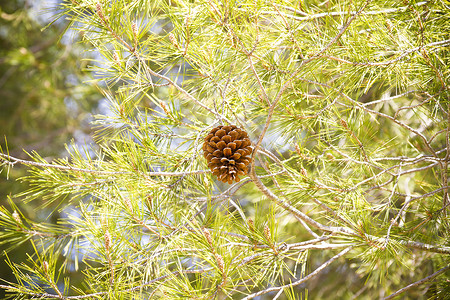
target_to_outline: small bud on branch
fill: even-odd
[[[43,261],[42,265],[44,273],[47,274],[48,274],[48,272],[49,266],[47,261]]]
[[[111,241],[111,236],[109,231],[107,230],[104,235],[104,238],[105,248],[108,252],[110,251]]]
[[[171,32],[169,35],[169,39],[173,45],[173,46],[179,50],[180,48],[180,47],[176,38],[174,34]]]

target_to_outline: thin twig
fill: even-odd
[[[447,265],[447,266],[430,275],[403,288],[388,296],[382,299],[385,300],[391,299],[400,294],[414,287],[422,284],[432,279],[441,274],[449,269],[450,269],[450,265]]]
[[[344,59],[336,57],[329,55],[325,55],[322,57],[326,58],[344,63],[353,65],[358,66],[385,66],[390,65],[397,62],[401,60],[406,56],[410,54],[421,50],[422,49],[429,47],[438,46],[447,46],[447,44],[450,44],[450,40],[442,40],[444,41],[439,41],[420,46],[403,51],[399,56],[394,59],[382,62],[354,62]]]
[[[276,5],[292,12],[303,15],[305,17],[299,17],[283,13],[284,16],[294,19],[298,21],[307,21],[325,17],[353,15],[360,14],[356,11],[352,11],[348,12],[349,11],[328,12],[309,15],[303,11],[297,10],[291,7],[275,4]],[[360,13],[362,15],[373,15],[393,13],[401,11],[405,11],[408,7],[407,5],[402,7],[385,9],[373,11],[368,11]],[[420,6],[425,5],[429,2],[424,1],[415,4],[416,6]],[[275,14],[275,12],[266,11],[268,12],[262,12],[265,14]]]
[[[408,241],[398,240],[399,243],[409,247],[412,248],[424,251],[434,252],[435,253],[450,254],[450,247],[433,245],[412,241]]]
[[[0,154],[0,159],[13,166],[17,163],[25,165],[40,167],[45,168],[51,168],[63,170],[68,171],[74,171],[88,173],[92,173],[108,175],[112,175],[133,174],[132,172],[120,171],[105,171],[89,169],[80,168],[69,166],[59,165],[47,163],[41,163],[33,161],[25,160],[17,158],[1,153]],[[174,172],[145,172],[144,174],[147,176],[177,176],[194,175],[201,174],[210,173],[210,170],[195,170],[197,171]]]
[[[278,291],[286,288],[290,288],[294,286],[298,285],[316,276],[333,262],[347,253],[352,249],[352,247],[348,247],[324,263],[307,276],[299,280],[292,283],[277,287],[273,287],[251,294],[244,298],[242,299],[245,300],[252,299],[256,297],[266,293]]]

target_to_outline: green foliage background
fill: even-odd
[[[70,299],[70,295],[82,298],[251,299],[260,296],[283,299],[310,298],[369,299],[384,298],[397,291],[406,299],[449,298],[449,226],[448,163],[450,156],[449,50],[449,4],[445,1],[182,1],[88,1],[64,1],[57,16],[71,20],[71,28],[77,30],[95,55],[87,62],[109,104],[109,110],[95,116],[94,126],[98,152],[73,144],[68,158],[48,161],[36,153],[26,162],[4,152],[2,158],[5,172],[14,164],[29,165],[29,174],[21,179],[30,186],[15,199],[59,206],[60,215],[56,225],[29,219],[16,207],[1,209],[3,243],[11,245],[23,240],[35,247],[28,261],[9,261],[18,283],[3,287],[15,298],[33,297]],[[208,171],[201,149],[204,136],[219,124],[235,124],[247,130],[253,142],[253,159],[249,176],[234,185],[219,184]],[[71,285],[66,273],[74,269],[84,273],[82,286]],[[416,285],[404,293],[399,290],[416,281]]]
[[[60,21],[42,32],[42,28],[47,24],[42,22],[40,16],[43,12],[39,12],[32,1],[15,1],[11,0],[0,3],[0,146],[3,150],[7,149],[9,154],[19,158],[27,158],[26,152],[36,151],[48,159],[66,155],[64,144],[74,139],[85,141],[82,136],[89,138],[91,128],[89,123],[90,113],[96,109],[100,95],[94,86],[81,83],[90,78],[83,68],[84,61],[80,59],[84,48],[79,44],[70,45],[59,43],[65,25]],[[27,188],[27,183],[15,181],[26,174],[27,167],[15,164],[14,168],[0,173],[0,205],[9,207],[8,197],[19,193]],[[31,203],[23,203],[16,201],[20,211],[28,217],[38,221],[46,221],[56,222],[59,215],[51,206],[46,209],[36,209],[42,204],[38,201]],[[8,254],[12,260],[21,261],[27,258],[26,253],[34,250],[30,244],[25,243]],[[0,278],[9,281],[16,281],[3,256],[0,260]],[[12,245],[4,244],[0,248],[2,252]],[[0,298],[4,299],[4,290],[0,290]]]

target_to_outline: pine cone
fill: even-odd
[[[244,175],[248,172],[247,167],[251,160],[249,156],[252,152],[251,143],[247,133],[243,130],[234,125],[228,126],[219,126],[211,130],[209,134],[206,137],[203,146],[204,156],[207,160],[208,166],[211,170],[213,175],[217,176],[220,181],[229,183],[230,184],[234,181],[239,182],[240,180],[239,175]]]

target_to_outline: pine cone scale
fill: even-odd
[[[232,158],[235,160],[238,160],[242,155],[239,153],[234,153]]]
[[[226,142],[227,144],[231,142],[232,139],[230,135],[226,135],[222,137],[222,140]]]
[[[221,149],[220,150],[224,149],[227,145],[225,141],[219,141],[216,145],[217,149]]]

